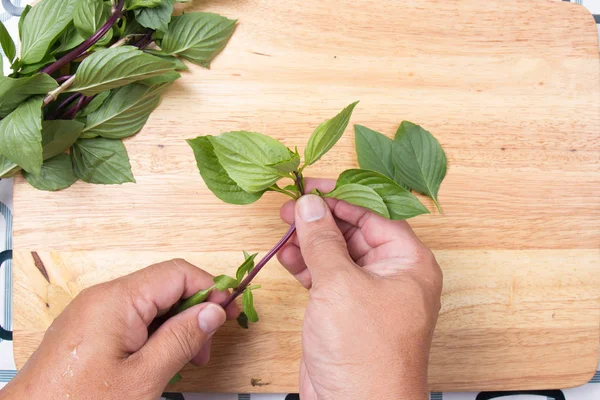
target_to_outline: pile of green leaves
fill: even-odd
[[[68,187],[78,180],[101,184],[118,184],[135,181],[123,139],[134,135],[143,127],[152,111],[158,106],[162,94],[171,83],[181,77],[179,71],[187,69],[183,60],[208,68],[211,61],[226,45],[235,28],[236,21],[212,13],[192,12],[172,17],[175,3],[189,0],[42,0],[36,5],[25,9],[19,22],[21,45],[20,56],[4,25],[0,24],[0,44],[11,63],[12,73],[3,77],[0,64],[0,178],[10,177],[21,171],[30,185],[43,190],[60,190]]]
[[[438,191],[446,174],[447,162],[443,149],[430,132],[408,121],[400,123],[394,139],[360,125],[355,125],[355,138],[359,169],[350,169],[342,172],[338,177],[335,189],[329,193],[313,192],[323,197],[333,198],[366,208],[383,217],[393,220],[403,220],[430,212],[412,192],[418,192],[431,198],[439,210]],[[333,118],[324,122],[315,129],[306,146],[303,164],[297,148],[293,150],[277,140],[259,133],[243,131],[226,132],[216,136],[202,136],[188,141],[195,155],[200,174],[206,185],[218,198],[227,203],[243,205],[255,202],[266,192],[277,192],[297,200],[304,192],[304,169],[315,164],[334,146],[344,133],[357,102],[349,105]],[[293,234],[293,225],[284,238],[254,267],[254,257],[245,253],[246,257],[235,278],[220,276],[215,279],[215,286],[199,293],[184,301],[186,308],[205,300],[210,290],[234,288],[234,292],[224,306],[228,305],[237,295],[243,295],[243,312],[238,320],[244,327],[249,322],[258,321],[251,291],[257,287],[249,285],[253,277]]]

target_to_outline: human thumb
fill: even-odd
[[[348,253],[345,240],[337,225],[335,220],[328,206],[320,196],[310,194],[301,197],[296,203],[295,212],[295,218],[298,238],[302,256],[311,274],[314,283],[318,283],[321,278],[335,272],[340,268],[346,268],[353,263]]]
[[[139,355],[138,360],[152,371],[160,371],[160,380],[166,384],[177,373],[195,356],[199,353],[205,343],[211,338],[218,328],[222,326],[226,319],[226,314],[222,307],[213,303],[204,303],[190,308],[179,314],[170,318],[154,332],[143,347],[138,351]]]

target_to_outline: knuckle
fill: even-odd
[[[429,248],[420,243],[416,243],[412,245],[407,249],[413,262],[417,264],[423,264],[430,263],[434,258],[433,254]]]

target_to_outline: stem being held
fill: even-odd
[[[281,239],[256,265],[248,275],[233,292],[230,297],[221,304],[224,309],[231,304],[238,296],[244,292],[248,286],[260,271],[281,248],[289,241],[296,231],[295,222],[289,228],[285,235]],[[294,170],[295,183],[300,193],[304,194],[304,184],[302,175],[298,172]]]
[[[57,71],[65,65],[80,57],[84,54],[104,36],[117,22],[121,16],[123,11],[125,0],[119,0],[117,4],[113,7],[112,12],[109,18],[106,22],[97,32],[74,49],[58,60],[42,69],[40,72],[50,75]]]
[[[295,224],[292,224],[286,233],[276,245],[259,261],[249,274],[240,284],[233,292],[221,305],[224,308],[228,307],[240,294],[242,294],[247,287],[260,271],[271,259],[288,241],[292,237],[296,230]]]

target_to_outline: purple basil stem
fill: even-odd
[[[62,67],[67,64],[80,57],[103,37],[113,26],[118,21],[122,14],[125,0],[119,0],[111,15],[105,24],[93,35],[67,54],[55,62],[42,69],[40,72],[50,75],[57,71]]]
[[[60,116],[61,116],[64,111],[68,106],[69,105],[79,97],[82,95],[79,93],[74,93],[66,99],[50,114],[46,117],[46,120],[52,120],[56,119]]]
[[[224,308],[228,307],[246,288],[254,278],[260,271],[270,260],[288,241],[292,237],[296,230],[295,223],[293,223],[290,227],[286,233],[281,239],[256,265],[249,274],[240,284],[233,292],[221,305]]]

